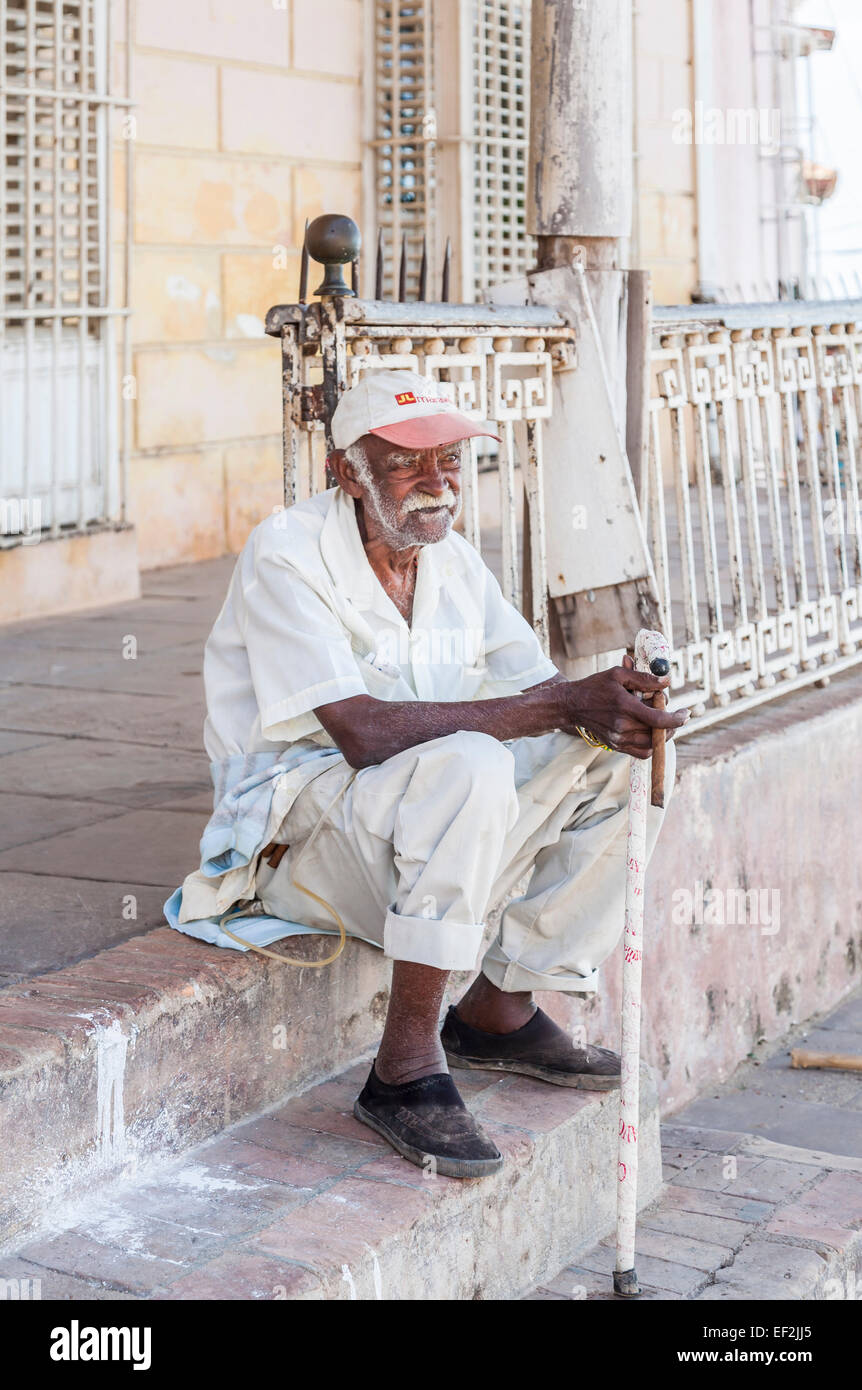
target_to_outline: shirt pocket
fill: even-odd
[[[400,669],[384,661],[372,653],[363,656],[357,653],[356,658],[358,670],[369,694],[376,698],[386,700],[411,698],[411,693],[404,683]]]

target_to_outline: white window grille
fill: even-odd
[[[475,287],[478,292],[523,274],[531,251],[526,232],[526,186],[529,137],[530,0],[475,0],[473,44],[474,92],[474,164],[475,174],[473,226]]]
[[[438,276],[447,237],[451,237],[463,271],[452,286],[452,299],[481,298],[484,289],[522,274],[532,254],[524,223],[529,125],[530,0],[373,0],[375,65],[372,139],[375,196],[368,229],[383,234],[383,298],[398,298],[401,254],[405,250],[405,296],[414,299],[419,291],[423,244],[428,250],[428,298],[439,296]],[[443,155],[462,148],[469,152],[466,162]]]
[[[0,225],[0,492],[5,504],[0,522],[0,544],[15,544],[23,538],[1,520],[25,512],[50,534],[123,519],[122,459],[128,456],[126,421],[122,445],[118,447],[117,318],[125,329],[126,308],[112,286],[110,226],[110,121],[113,108],[130,104],[110,91],[109,0],[0,0],[0,147],[4,162]]]
[[[395,0],[375,0],[376,43],[375,131],[377,210],[377,225],[382,234],[384,261],[383,295],[387,298],[397,298],[399,261],[403,244],[406,254],[407,281],[415,294],[424,238],[433,236],[434,140],[432,0],[400,3]]]

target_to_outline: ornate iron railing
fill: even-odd
[[[764,700],[812,682],[826,684],[830,675],[862,660],[862,539],[859,485],[859,429],[862,418],[862,300],[819,304],[796,302],[767,305],[664,307],[654,311],[648,456],[641,480],[640,499],[663,606],[665,630],[673,647],[673,702],[691,704],[693,729],[742,711]]]
[[[518,606],[522,603],[519,530],[521,505],[515,478],[519,467],[526,496],[533,624],[547,652],[549,644],[545,548],[545,490],[543,472],[543,422],[551,413],[551,373],[573,360],[575,331],[556,313],[540,307],[460,305],[444,303],[389,303],[328,297],[313,305],[278,306],[267,317],[267,332],[282,337],[285,506],[324,487],[329,420],[342,389],[354,385],[362,373],[378,369],[407,368],[435,378],[468,417],[495,422],[501,439],[494,462],[499,482],[499,522],[492,540],[499,544],[501,585],[507,598]],[[464,534],[481,553],[483,544],[478,501],[479,441],[471,440],[464,482]]]
[[[664,307],[654,310],[648,431],[642,460],[632,460],[667,633],[673,652],[671,704],[693,707],[686,734],[810,682],[827,683],[830,675],[862,660],[862,536],[858,461],[862,395],[862,300],[833,303]],[[527,611],[546,650],[550,650],[544,517],[554,498],[543,455],[543,424],[552,412],[552,372],[576,366],[576,332],[561,313],[537,306],[394,303],[327,296],[310,305],[277,306],[268,315],[267,331],[282,340],[284,422],[285,506],[325,486],[328,422],[341,391],[372,369],[406,367],[437,378],[468,415],[496,422],[502,443],[495,455],[471,440],[464,484],[464,531],[475,547],[491,552],[507,598]],[[479,469],[497,473],[498,518],[483,531],[479,511]],[[525,605],[521,581],[523,551],[528,555]]]

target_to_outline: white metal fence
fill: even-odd
[[[50,534],[123,519],[127,422],[119,408],[118,373],[123,370],[126,308],[122,289],[114,285],[111,246],[111,121],[114,110],[130,103],[111,89],[109,0],[0,0],[0,152],[4,166],[0,212],[0,527],[0,544],[15,544],[23,538],[9,522],[25,514]],[[131,140],[126,140],[126,159],[130,161]],[[126,203],[130,200],[130,162]]]
[[[640,496],[663,605],[665,629],[672,644],[674,701],[691,703],[698,727],[805,684],[828,681],[829,675],[862,660],[862,532],[860,528],[859,435],[862,404],[862,300],[826,304],[792,303],[655,309],[650,439]]]
[[[654,313],[649,436],[639,471],[639,494],[673,658],[671,704],[693,707],[686,733],[808,683],[828,681],[830,675],[862,660],[862,543],[859,442],[862,401],[862,300],[830,305],[802,304],[661,308]],[[323,488],[326,423],[340,391],[369,369],[405,367],[436,377],[470,416],[495,421],[503,441],[496,461],[497,501],[493,523],[482,528],[479,511],[479,457],[473,440],[464,480],[465,534],[499,573],[505,595],[520,606],[523,556],[526,550],[532,621],[547,651],[550,646],[544,516],[554,497],[545,479],[542,424],[552,414],[552,371],[572,362],[576,334],[559,315],[539,307],[372,303],[348,300],[270,310],[267,330],[283,338],[285,503]]]

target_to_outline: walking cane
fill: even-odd
[[[651,763],[632,757],[630,771],[628,836],[627,840],[621,1035],[621,1072],[618,1150],[617,1230],[614,1293],[631,1297],[640,1293],[634,1262],[637,1198],[641,1005],[647,802],[647,770]],[[661,633],[643,629],[637,635],[634,651],[635,668],[662,677],[671,669],[669,645]],[[651,805],[664,806],[665,730],[653,729]],[[663,708],[666,702],[663,690],[651,698],[654,707]]]

